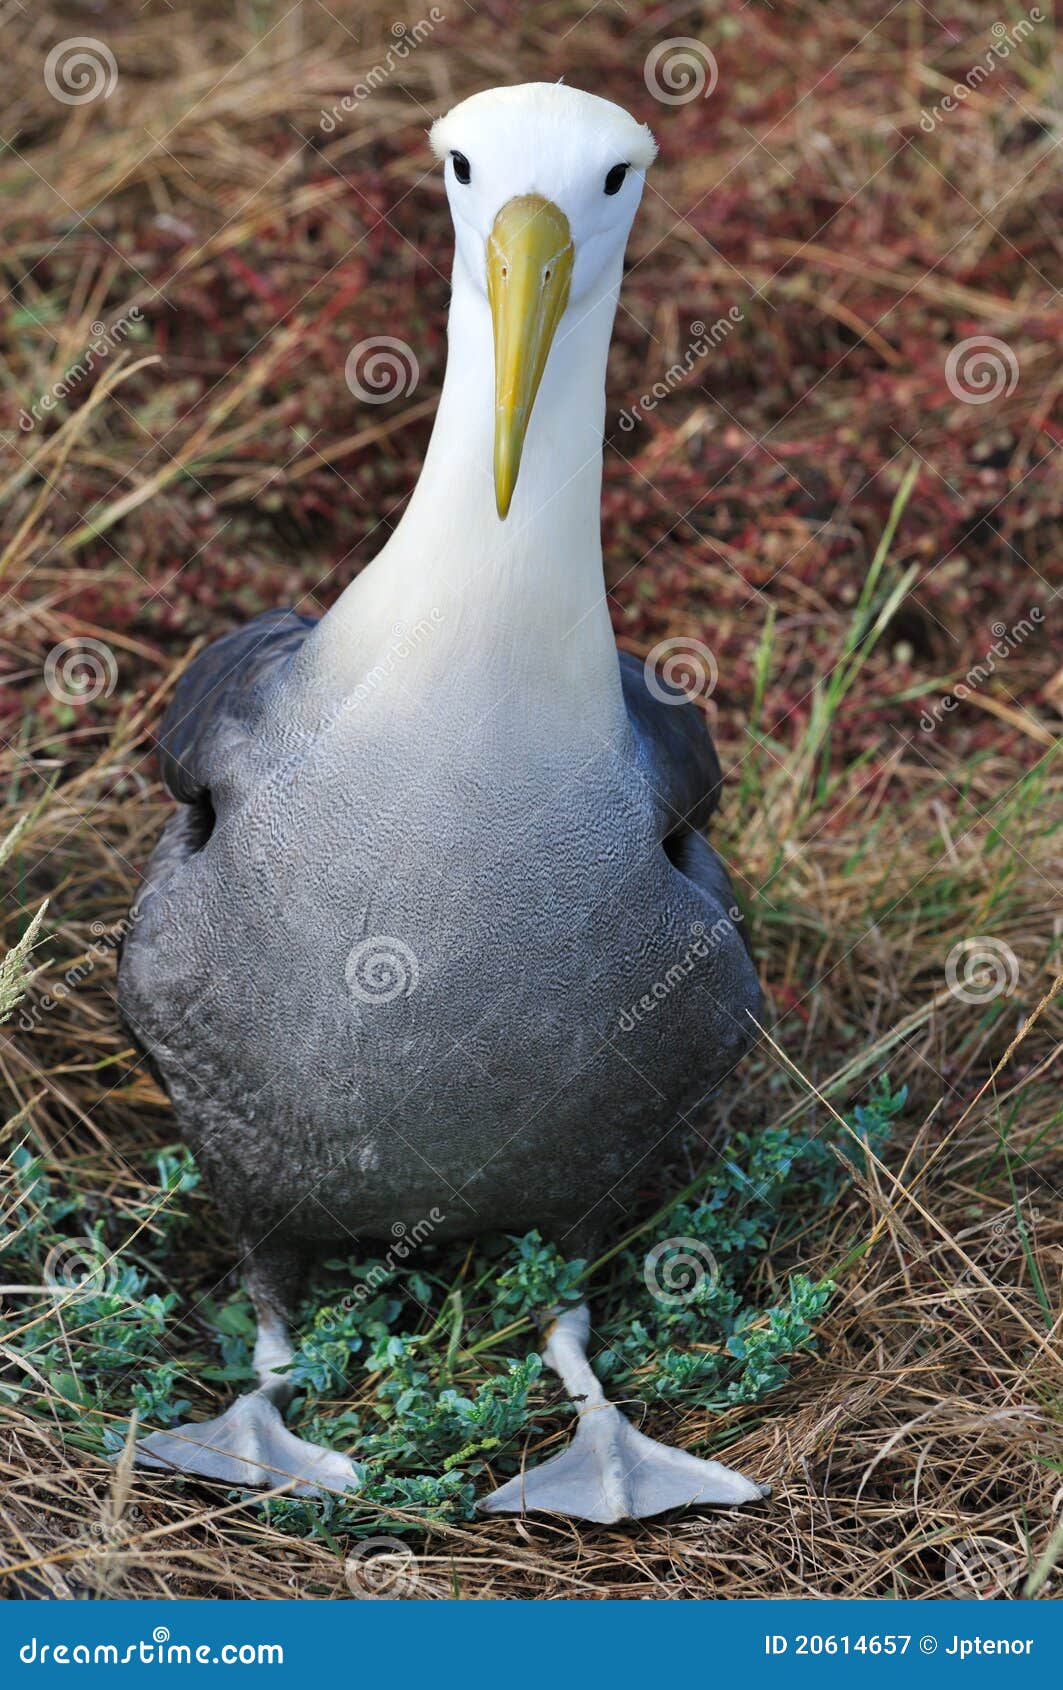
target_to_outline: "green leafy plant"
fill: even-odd
[[[414,1269],[399,1270],[388,1260],[336,1258],[323,1264],[306,1297],[289,1378],[295,1392],[287,1416],[300,1435],[353,1453],[363,1475],[363,1488],[351,1498],[269,1500],[270,1519],[287,1532],[323,1537],[373,1531],[383,1509],[424,1521],[469,1518],[488,1463],[497,1479],[517,1470],[528,1437],[563,1400],[542,1362],[532,1316],[594,1296],[596,1330],[605,1340],[595,1364],[615,1397],[717,1408],[760,1402],[788,1379],[794,1357],[813,1346],[816,1322],[829,1304],[834,1285],[789,1267],[784,1297],[762,1298],[759,1281],[772,1283],[813,1216],[823,1220],[870,1156],[880,1156],[906,1097],[881,1078],[853,1111],[849,1126],[811,1137],[774,1126],[737,1134],[707,1173],[594,1274],[584,1261],[568,1261],[538,1234],[423,1250]],[[2,1256],[8,1271],[46,1283],[51,1261],[86,1260],[84,1278],[53,1298],[12,1340],[25,1371],[17,1395],[50,1388],[78,1443],[110,1452],[121,1446],[132,1411],[146,1424],[169,1425],[188,1413],[192,1379],[245,1390],[251,1382],[255,1321],[246,1293],[202,1301],[197,1310],[198,1343],[179,1325],[181,1298],[167,1284],[166,1267],[199,1176],[186,1151],[166,1148],[156,1157],[157,1188],[146,1187],[129,1210],[142,1229],[124,1253],[109,1248],[102,1217],[82,1232],[84,1205],[24,1149],[13,1156],[18,1197]],[[654,1278],[657,1247],[677,1247],[696,1268],[688,1286],[661,1294]]]

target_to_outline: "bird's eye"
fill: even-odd
[[[618,193],[624,182],[629,167],[629,163],[619,163],[610,169],[605,179],[604,188],[605,195],[614,195]]]
[[[471,166],[466,156],[457,151],[452,151],[451,155],[456,181],[462,185],[469,185],[471,178]]]

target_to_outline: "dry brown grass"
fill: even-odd
[[[727,1459],[777,1486],[767,1509],[606,1529],[545,1521],[440,1526],[417,1544],[415,1595],[495,1597],[945,1595],[955,1547],[984,1536],[1025,1572],[1060,1541],[1063,1161],[1059,1088],[1058,681],[1050,657],[1059,579],[1058,179],[1045,28],[930,137],[918,121],[986,47],[981,7],[958,6],[954,41],[919,3],[842,7],[811,0],[679,14],[495,7],[448,20],[329,137],[317,121],[388,50],[391,12],[337,2],[275,7],[268,23],[211,5],[6,15],[4,243],[8,321],[2,627],[8,684],[2,762],[10,819],[28,815],[1,910],[9,945],[45,896],[51,899],[34,1003],[125,910],[166,810],[152,760],[152,728],[189,646],[270,603],[325,607],[374,546],[414,479],[442,366],[448,232],[422,139],[430,115],[486,82],[561,75],[616,97],[653,123],[664,147],[638,228],[609,386],[615,408],[632,404],[683,351],[691,323],[742,306],[741,328],[633,434],[612,428],[604,516],[617,634],[637,650],[678,631],[709,641],[722,674],[711,708],[730,785],[722,842],[750,901],[772,1030],[723,1104],[730,1128],[791,1120],[813,1127],[854,1102],[879,1071],[910,1088],[903,1124],[881,1164],[800,1241],[799,1266],[839,1281],[815,1354],[757,1409],[651,1417],[677,1441],[727,1440]],[[0,1401],[2,1552],[14,1589],[51,1594],[344,1597],[346,1543],[294,1538],[224,1493],[114,1472],[78,1440],[11,1346],[37,1304],[7,1296]],[[30,1143],[57,1187],[82,1196],[73,1231],[104,1215],[115,1243],[138,1234],[151,1147],[173,1141],[173,1118],[116,1024],[110,963],[0,1048],[10,1144]],[[907,465],[919,470],[882,578],[898,599],[844,697],[816,694],[817,679],[843,672],[853,605]],[[398,333],[417,350],[422,383],[407,402],[360,410],[342,383],[346,350],[372,332]],[[641,80],[646,50],[672,30],[710,40],[721,59],[718,94],[674,109],[654,103]],[[89,30],[107,39],[121,70],[109,101],[64,108],[45,89],[40,67],[54,41]],[[136,303],[149,328],[39,427],[19,429],[18,414],[81,357],[94,318],[111,322]],[[88,635],[115,652],[119,686],[91,709],[60,710],[40,683],[55,642]],[[1013,391],[987,406],[957,402],[942,373],[950,345],[986,331],[1008,342],[1020,374]],[[1019,968],[1012,994],[972,1005],[946,988],[946,957],[972,935],[1007,944]],[[918,716],[1033,604],[1045,624],[929,736]],[[206,1205],[194,1199],[173,1280],[189,1303],[223,1279],[230,1262]],[[646,1188],[647,1210],[704,1162],[699,1145]],[[793,1264],[768,1252],[756,1271],[762,1292]]]

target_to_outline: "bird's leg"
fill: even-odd
[[[257,1325],[254,1364],[259,1383],[256,1389],[240,1397],[217,1418],[150,1434],[135,1445],[135,1459],[139,1466],[178,1471],[233,1485],[278,1487],[289,1483],[292,1496],[308,1497],[357,1489],[361,1479],[349,1457],[298,1438],[286,1428],[280,1413],[294,1392],[283,1371],[293,1358],[284,1303],[275,1292],[276,1281],[252,1267],[247,1284],[256,1307]]]
[[[670,1509],[687,1506],[736,1504],[760,1500],[771,1490],[715,1462],[702,1459],[644,1436],[608,1401],[586,1357],[590,1326],[589,1310],[585,1304],[557,1315],[549,1330],[543,1358],[559,1376],[579,1415],[574,1438],[563,1452],[516,1477],[477,1504],[480,1513],[552,1512],[603,1523],[652,1516]]]

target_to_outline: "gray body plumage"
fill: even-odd
[[[427,698],[404,689],[401,674],[344,697],[314,667],[315,623],[274,612],[209,647],[183,677],[160,734],[164,777],[179,806],[154,855],[120,965],[121,1011],[161,1073],[185,1135],[235,1242],[296,1258],[318,1247],[386,1237],[431,1219],[433,1239],[536,1228],[574,1256],[621,1224],[633,1191],[651,1175],[666,1137],[733,1067],[750,1041],[760,999],[726,873],[700,833],[717,801],[720,768],[696,706],[653,697],[637,661],[620,657],[626,721],[612,744],[595,734],[557,746],[524,736],[520,712],[487,712],[459,676]]]

